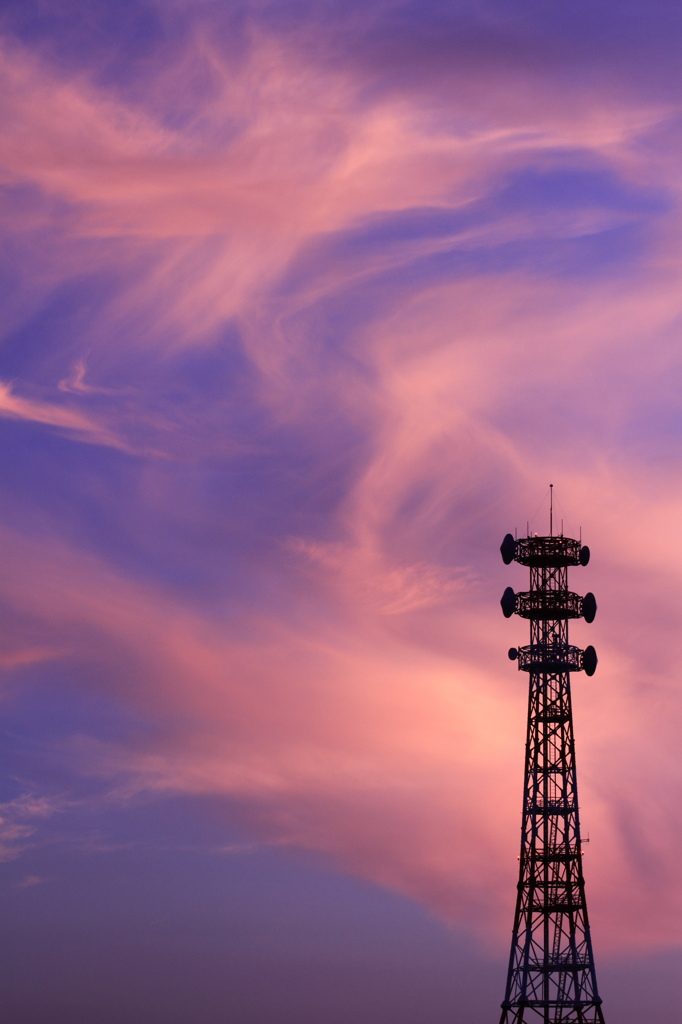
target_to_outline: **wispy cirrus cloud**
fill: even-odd
[[[0,804],[0,863],[18,858],[31,845],[41,820],[51,817],[60,809],[60,803],[46,797],[25,793],[11,801]]]
[[[672,136],[677,101],[609,78],[577,92],[573,78],[547,80],[548,58],[500,55],[486,35],[474,52],[496,66],[484,78],[473,56],[438,67],[438,89],[406,89],[398,67],[338,54],[255,28],[238,60],[230,58],[209,20],[190,33],[173,68],[151,68],[134,98],[13,44],[6,51],[3,89],[5,181],[36,192],[27,261],[44,266],[44,236],[62,257],[24,287],[4,349],[25,375],[0,390],[0,415],[69,438],[139,456],[126,468],[44,459],[40,488],[10,462],[24,507],[41,511],[41,531],[8,527],[2,538],[5,602],[32,624],[35,658],[52,649],[82,670],[76,681],[153,724],[121,743],[86,730],[62,739],[74,773],[100,777],[120,800],[143,794],[212,794],[239,801],[253,834],[318,850],[346,869],[417,898],[450,919],[500,935],[500,894],[512,891],[524,706],[521,686],[503,657],[510,625],[493,618],[503,575],[496,560],[497,535],[522,523],[549,479],[584,520],[595,552],[602,662],[594,686],[577,685],[585,815],[599,821],[589,856],[604,932],[612,945],[680,941],[676,788],[655,784],[675,761],[681,708],[670,682],[678,662],[679,564],[669,545],[681,512],[673,456],[654,462],[662,440],[677,445],[679,184]],[[206,77],[190,112],[177,113],[190,73]],[[18,848],[32,827],[19,815],[8,839]],[[636,575],[641,607],[624,598],[629,573]],[[58,329],[62,318],[78,332],[67,344]]]
[[[0,381],[0,416],[60,429],[70,437],[92,444],[109,446],[134,455],[134,449],[116,436],[105,427],[83,413],[74,409],[39,400],[26,398],[17,395],[11,384]]]

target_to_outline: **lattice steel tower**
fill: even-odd
[[[520,670],[529,672],[529,697],[519,881],[507,982],[500,1024],[603,1024],[604,1020],[596,980],[584,887],[569,673],[583,670],[590,677],[598,664],[594,646],[583,650],[568,643],[568,619],[581,617],[592,623],[597,609],[593,593],[582,597],[568,590],[568,566],[587,565],[590,549],[573,539],[552,534],[552,514],[550,505],[550,536],[505,537],[500,550],[505,564],[515,561],[530,568],[530,591],[517,594],[508,586],[500,602],[506,618],[515,613],[530,621],[530,645],[508,651]]]

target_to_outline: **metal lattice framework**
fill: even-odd
[[[593,594],[582,597],[568,590],[568,566],[588,563],[589,549],[570,537],[552,536],[515,539],[509,533],[500,547],[505,564],[515,561],[530,568],[530,591],[517,594],[508,587],[501,602],[505,617],[516,613],[530,621],[530,645],[509,650],[510,659],[518,661],[518,669],[529,672],[529,697],[519,881],[508,974],[500,1024],[605,1024],[596,981],[584,886],[569,672],[583,670],[591,677],[598,663],[593,646],[581,650],[568,643],[568,618],[583,617],[591,623],[597,610]]]

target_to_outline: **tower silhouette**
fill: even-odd
[[[529,673],[529,695],[519,881],[507,980],[500,1024],[604,1024],[595,972],[584,886],[570,685],[570,672],[583,671],[591,677],[598,661],[592,645],[583,650],[568,643],[568,619],[581,617],[592,623],[597,607],[593,593],[582,597],[568,590],[568,566],[588,565],[589,548],[568,537],[552,535],[552,507],[550,503],[550,535],[517,539],[507,533],[500,549],[505,565],[515,561],[530,568],[530,590],[518,594],[509,586],[500,600],[505,617],[517,614],[530,621],[530,644],[508,652],[520,669]]]

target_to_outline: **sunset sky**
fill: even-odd
[[[596,622],[571,625],[571,642],[598,648],[597,674],[573,679],[582,826],[590,841],[584,861],[597,971],[608,1024],[679,1024],[682,993],[682,78],[682,7],[667,0],[362,0],[3,0],[0,9],[0,282],[0,563],[3,790],[0,809],[0,1007],[5,1024],[480,1024],[496,1021],[504,986],[517,874],[527,679],[506,658],[507,647],[527,641],[527,624],[501,617],[502,589],[524,589],[525,570],[502,564],[498,544],[509,529],[547,531],[549,482],[566,532],[591,546],[590,566],[571,570],[571,589],[597,594]]]

